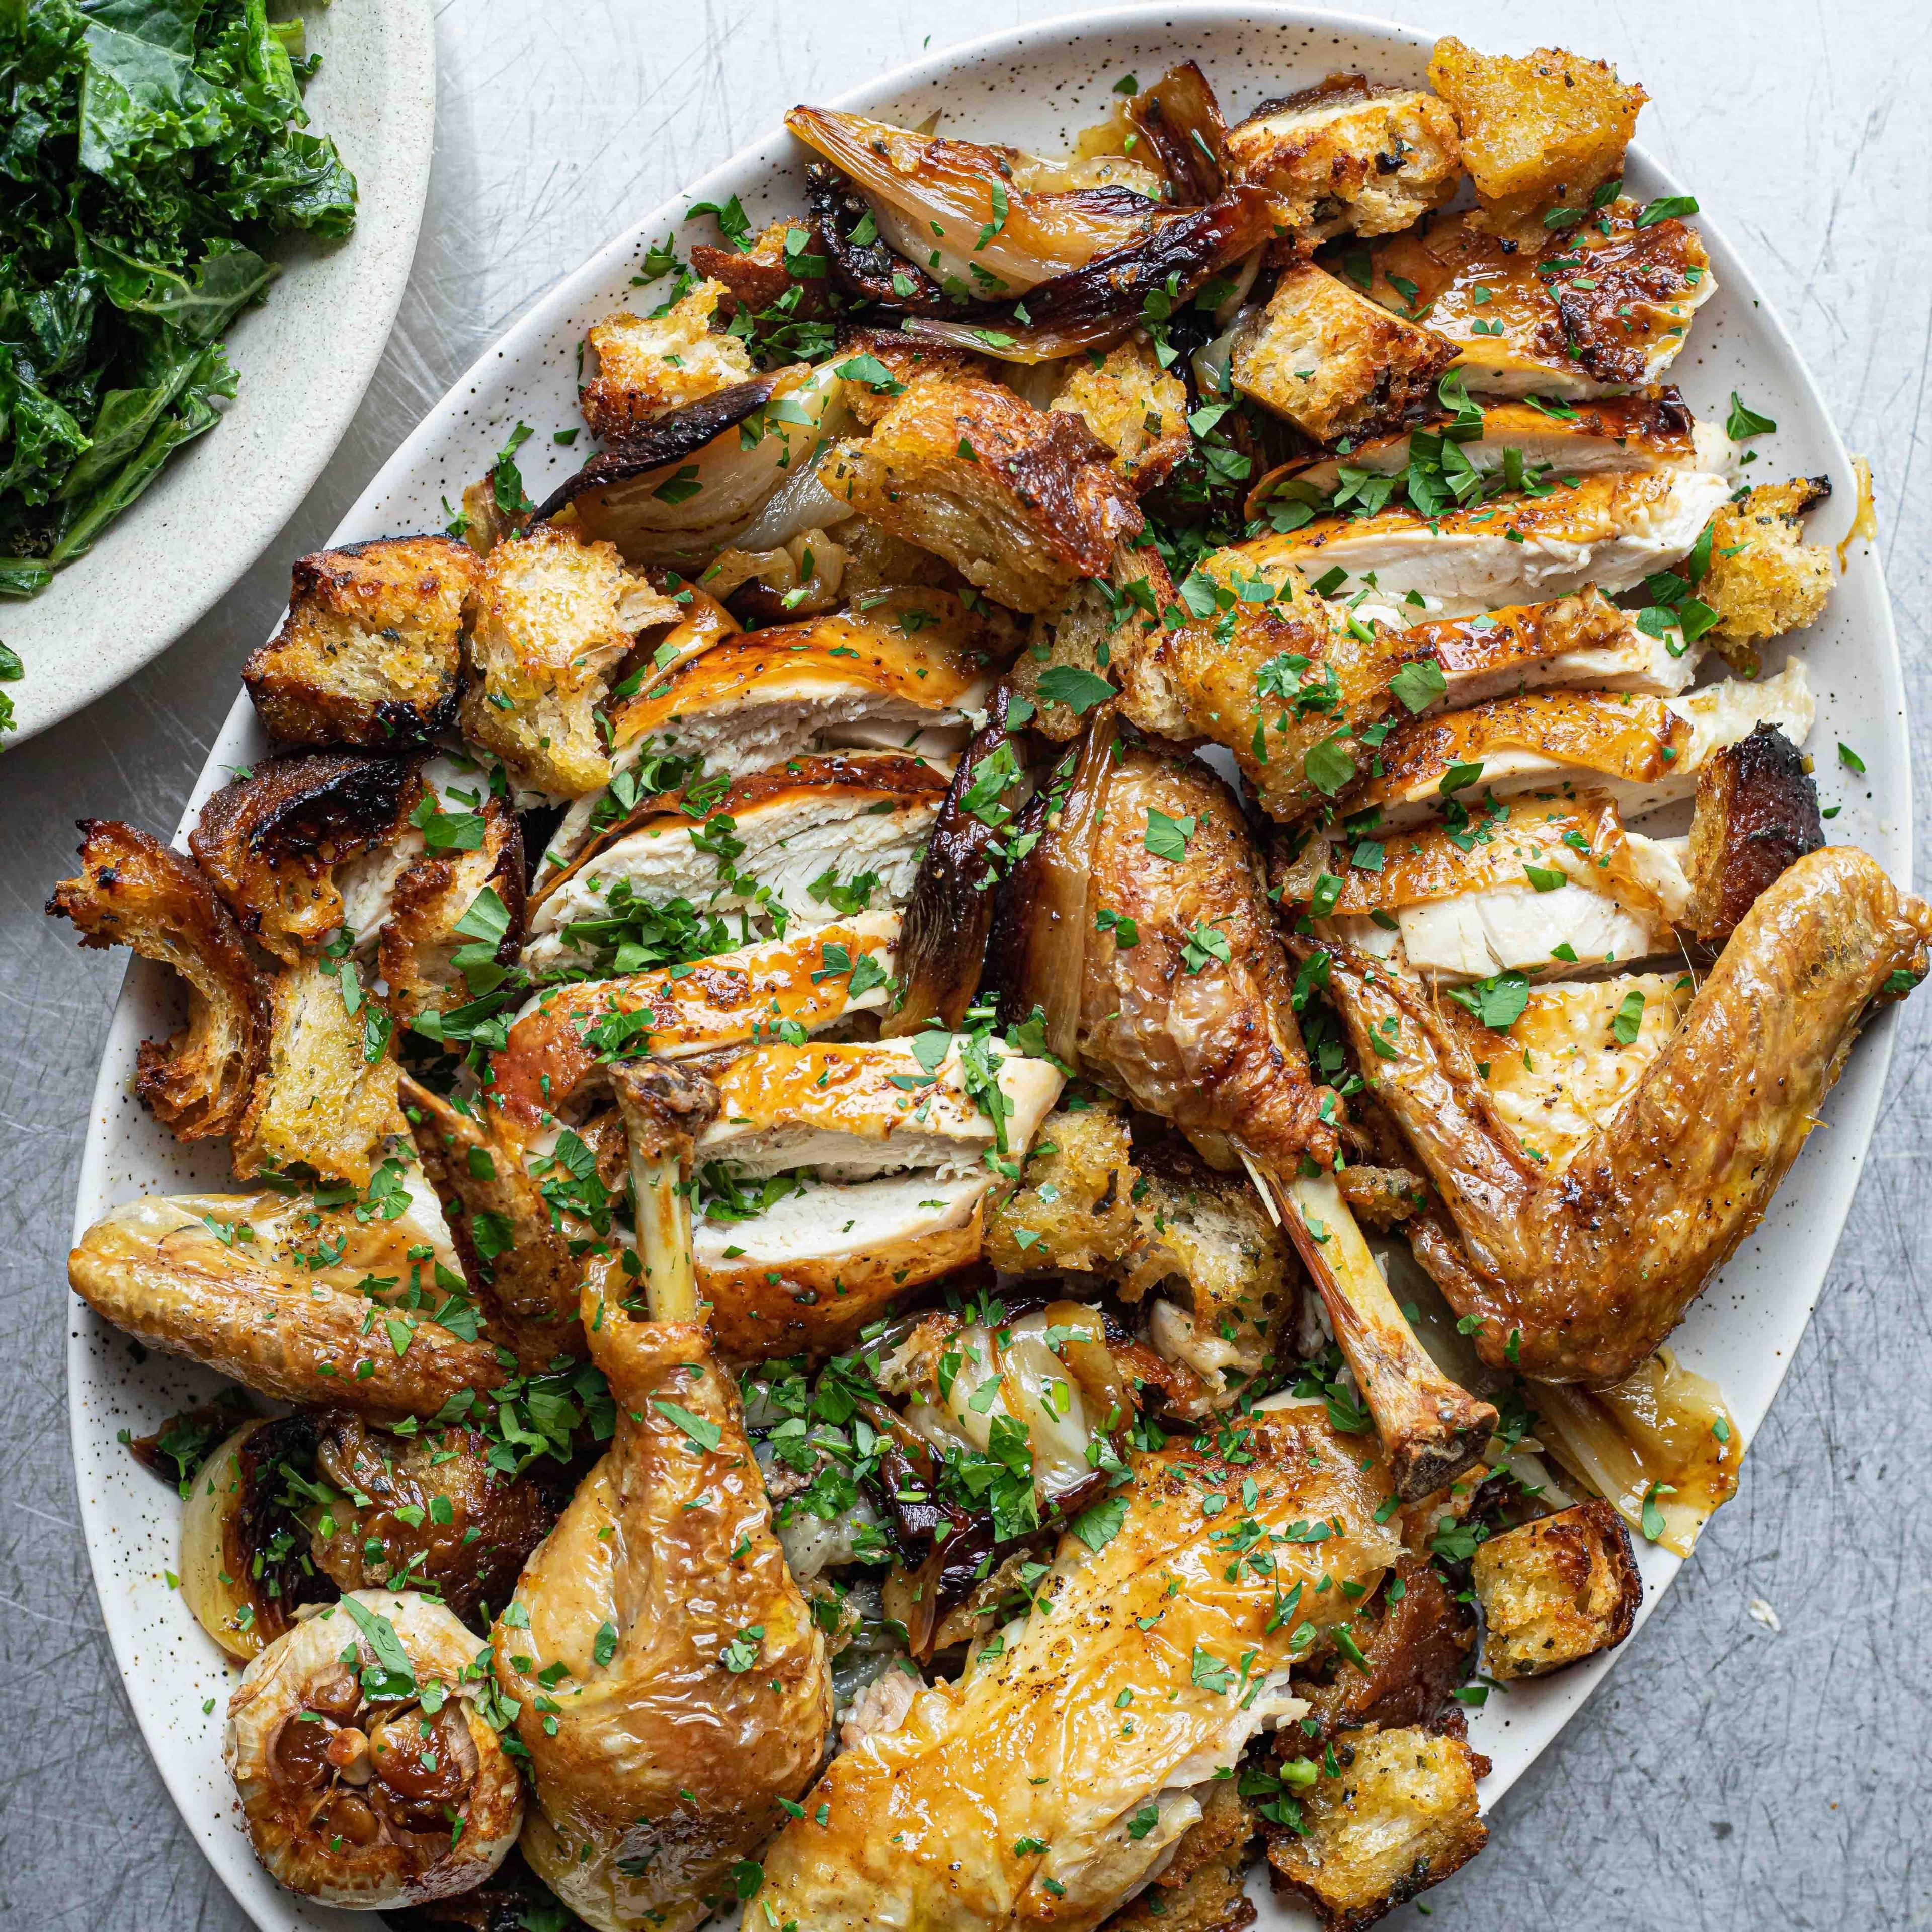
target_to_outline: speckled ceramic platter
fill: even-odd
[[[70,1357],[72,1426],[83,1515],[104,1616],[135,1711],[182,1814],[235,1895],[263,1928],[350,1925],[280,1892],[255,1864],[218,1758],[223,1709],[234,1675],[166,1580],[177,1560],[178,1504],[116,1442],[122,1428],[141,1432],[210,1392],[213,1378],[159,1357],[146,1358],[76,1303]],[[1340,69],[1411,85],[1424,80],[1428,46],[1406,30],[1288,7],[1212,4],[1132,8],[1039,25],[974,43],[859,88],[837,104],[909,124],[938,113],[945,128],[1052,152],[1108,111],[1115,80],[1192,57],[1206,69],[1230,116]],[[512,328],[412,434],[341,525],[338,542],[440,526],[441,500],[482,472],[518,418],[537,431],[523,452],[527,487],[541,499],[581,457],[556,448],[548,432],[574,423],[575,346],[592,320],[635,298],[630,284],[648,242],[682,229],[688,204],[739,195],[756,226],[802,206],[802,153],[776,130],[608,246]],[[1821,1288],[1865,1157],[1892,1047],[1889,1017],[1862,1040],[1826,1111],[1832,1130],[1814,1136],[1762,1227],[1694,1309],[1673,1341],[1682,1358],[1721,1384],[1748,1439],[1765,1417]],[[1856,542],[1825,619],[1791,642],[1810,662],[1820,709],[1812,742],[1837,836],[1865,845],[1897,878],[1910,875],[1910,783],[1902,683],[1886,589],[1871,548]],[[1762,475],[1828,474],[1843,485],[1813,534],[1840,537],[1852,515],[1852,464],[1788,338],[1755,290],[1747,265],[1708,218],[1700,224],[1720,282],[1673,374],[1699,413],[1723,416],[1734,388],[1780,426],[1757,443]],[[129,1097],[136,1042],[176,1025],[160,974],[137,964],[129,976],[106,1048],[82,1168],[76,1228],[136,1193],[224,1184],[220,1157],[188,1158]],[[1495,1761],[1483,1795],[1492,1805],[1582,1704],[1610,1666],[1607,1658],[1491,1699],[1472,1722],[1472,1740]],[[247,704],[238,698],[190,808],[266,748]],[[1670,179],[1633,148],[1627,178],[1640,197],[1696,188]],[[1648,1612],[1680,1565],[1660,1549],[1643,1550]],[[1857,748],[1867,770],[1856,779],[1830,752],[1840,740]],[[1618,1652],[1629,1670],[1647,1667],[1640,1635]],[[1264,1918],[1284,1928],[1298,1921],[1263,1895]]]
[[[217,428],[184,450],[92,549],[31,601],[0,601],[0,638],[23,659],[26,676],[8,688],[16,710],[17,742],[68,716],[132,676],[200,619],[254,564],[310,489],[345,433],[374,374],[406,284],[428,190],[434,132],[435,64],[430,0],[337,0],[302,8],[308,48],[322,58],[304,99],[313,130],[331,136],[358,183],[356,230],[340,243],[287,238],[267,250],[284,267],[264,304],[238,317],[225,335],[239,388]]]

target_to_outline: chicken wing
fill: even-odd
[[[371,1184],[381,1203],[322,1208],[306,1197],[273,1194],[143,1198],[117,1208],[89,1228],[69,1257],[70,1283],[98,1313],[150,1346],[218,1370],[259,1393],[290,1402],[345,1406],[380,1420],[434,1414],[448,1398],[466,1389],[484,1392],[503,1379],[495,1348],[478,1338],[477,1311],[464,1288],[447,1227],[419,1169],[392,1160]]]
[[[874,1730],[838,1757],[764,1857],[762,1888],[746,1906],[743,1932],[794,1923],[822,1932],[908,1925],[934,1932],[1039,1926],[1077,1932],[1094,1927],[1158,1871],[1256,1730],[1306,1708],[1288,1691],[1288,1666],[1376,1586],[1401,1547],[1386,1512],[1389,1472],[1311,1406],[1254,1418],[1210,1454],[1179,1446],[1142,1460],[1130,1488],[1078,1520],[1036,1591],[1034,1609],[978,1648],[964,1677],[918,1691],[896,1729]]]
[[[1669,1334],[1706,1280],[1756,1226],[1812,1126],[1861,1021],[1875,1000],[1908,992],[1928,970],[1932,908],[1894,887],[1873,860],[1842,846],[1802,856],[1764,892],[1742,922],[1672,1036],[1616,1114],[1557,1172],[1537,1163],[1502,1120],[1480,1076],[1462,1017],[1347,948],[1330,953],[1328,989],[1387,1107],[1427,1166],[1462,1238],[1467,1269],[1439,1252],[1423,1254],[1459,1316],[1481,1318],[1475,1341],[1483,1359],[1548,1381],[1610,1384],[1629,1374]]]

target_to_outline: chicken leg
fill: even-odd
[[[1756,1226],[1811,1128],[1862,1018],[1875,1000],[1910,990],[1928,970],[1932,908],[1896,888],[1872,859],[1840,846],[1802,856],[1764,892],[1742,920],[1672,1037],[1620,1108],[1558,1172],[1538,1165],[1496,1111],[1477,1065],[1477,1041],[1493,1037],[1352,949],[1330,950],[1328,988],[1387,1108],[1428,1168],[1462,1240],[1460,1258],[1426,1241],[1418,1250],[1460,1316],[1480,1318],[1474,1343],[1484,1360],[1546,1381],[1606,1386],[1626,1377],[1664,1340],[1710,1276]]]
[[[1146,1110],[1178,1125],[1211,1155],[1242,1158],[1301,1254],[1375,1420],[1401,1494],[1411,1498],[1438,1489],[1482,1454],[1497,1414],[1445,1377],[1424,1351],[1386,1288],[1332,1182],[1312,1211],[1296,1195],[1334,1160],[1336,1096],[1312,1080],[1292,1008],[1292,976],[1264,890],[1258,862],[1237,800],[1204,765],[1138,747],[1109,746],[1106,721],[1090,730],[1071,790],[1056,807],[1051,784],[1042,797],[1042,834],[1003,900],[996,954],[1006,969],[1008,1018],[1024,1018],[1038,990],[1048,1009],[1048,1041],[1061,1026],[1083,1064]],[[1052,1004],[1064,986],[1078,986],[1077,1018],[1070,1027]],[[1063,877],[1088,854],[1084,896],[1067,892]],[[1078,940],[1078,976],[1066,962]]]
[[[734,1893],[734,1871],[784,1821],[779,1801],[797,1799],[819,1769],[832,1711],[825,1641],[787,1566],[745,1430],[736,1390],[698,1320],[660,1318],[674,1310],[698,1314],[680,1190],[688,1178],[692,1124],[703,1117],[706,1082],[645,1064],[618,1085],[630,1129],[652,1320],[635,1321],[602,1292],[616,1271],[598,1270],[582,1293],[582,1325],[616,1403],[611,1446],[532,1557],[493,1634],[494,1670],[532,1763],[536,1797],[521,1840],[526,1857],[560,1898],[598,1932],[686,1932]],[[664,1250],[682,1232],[682,1267]]]

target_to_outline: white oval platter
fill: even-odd
[[[68,1352],[71,1425],[83,1520],[105,1620],[137,1719],[181,1813],[233,1894],[265,1932],[358,1923],[281,1892],[258,1866],[238,1826],[218,1746],[232,1674],[165,1578],[177,1561],[178,1503],[119,1446],[118,1431],[143,1432],[212,1391],[215,1378],[158,1355],[146,1358],[76,1301]],[[872,82],[834,104],[911,125],[938,112],[947,129],[1051,153],[1108,112],[1115,80],[1192,57],[1207,70],[1232,118],[1262,100],[1346,69],[1408,85],[1424,80],[1429,45],[1408,29],[1295,7],[1197,4],[1097,12],[998,34]],[[520,452],[530,494],[540,500],[583,456],[550,443],[550,432],[575,424],[575,348],[592,321],[635,298],[631,282],[648,243],[682,230],[688,205],[739,196],[756,227],[802,206],[802,154],[782,130],[744,152],[602,250],[506,332],[412,433],[342,523],[337,542],[441,526],[442,501],[483,472],[517,419],[536,431]],[[1831,1130],[1815,1136],[1760,1229],[1702,1297],[1672,1341],[1682,1358],[1721,1384],[1748,1442],[1767,1412],[1820,1292],[1862,1168],[1892,1050],[1894,1022],[1886,1016],[1862,1041],[1825,1112]],[[1825,618],[1794,642],[1810,664],[1820,707],[1812,741],[1826,802],[1842,805],[1833,836],[1869,849],[1896,878],[1910,878],[1911,808],[1903,686],[1886,591],[1873,549],[1855,542]],[[1760,476],[1830,475],[1840,490],[1813,532],[1836,540],[1850,525],[1852,464],[1809,376],[1738,255],[1706,218],[1700,224],[1720,281],[1672,374],[1699,414],[1724,415],[1733,388],[1780,425],[1759,442]],[[76,1234],[111,1206],[140,1194],[225,1184],[220,1155],[190,1157],[130,1096],[136,1042],[178,1024],[159,971],[136,962],[113,1018],[94,1100],[76,1207]],[[1612,1664],[1607,1658],[1490,1700],[1471,1723],[1472,1742],[1495,1762],[1483,1796],[1492,1806],[1576,1712]],[[239,696],[195,792],[184,826],[233,766],[261,756],[266,743]],[[1660,1549],[1642,1550],[1648,1616],[1681,1566]],[[1684,191],[1633,148],[1627,178],[1639,196]],[[1310,1922],[1270,1900],[1256,1882],[1264,1922],[1284,1928]],[[1854,746],[1868,769],[1856,782],[1832,748]],[[1618,1652],[1645,1668],[1640,1636]]]
[[[406,285],[429,182],[435,123],[435,57],[430,0],[336,0],[302,8],[308,46],[322,64],[304,98],[312,131],[331,136],[358,183],[356,230],[339,243],[287,238],[267,249],[284,267],[262,304],[236,320],[225,338],[239,385],[219,424],[181,452],[87,554],[66,568],[34,599],[0,601],[0,638],[23,659],[26,677],[7,688],[16,709],[16,744],[114,688],[158,656],[211,608],[260,556],[312,488],[345,434],[375,373]]]

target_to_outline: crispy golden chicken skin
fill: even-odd
[[[251,962],[242,931],[206,876],[191,860],[123,822],[83,820],[80,873],[56,886],[46,910],[74,921],[84,946],[100,950],[118,943],[180,974],[188,989],[188,1025],[165,1042],[144,1041],[139,1048],[135,1091],[178,1140],[189,1142],[232,1132],[247,1108],[266,1056],[269,1028],[267,982]]]
[[[1008,1626],[956,1684],[939,1683],[916,1694],[897,1729],[873,1732],[838,1758],[764,1857],[764,1887],[746,1908],[744,1931],[793,1922],[818,1932],[912,1925],[930,1932],[1049,1926],[1068,1932],[1094,1927],[1160,1867],[1265,1717],[1299,1714],[1286,1670],[1318,1631],[1342,1619],[1400,1553],[1394,1529],[1374,1520],[1390,1489],[1388,1472],[1358,1438],[1338,1438],[1318,1406],[1256,1418],[1227,1444],[1233,1462],[1178,1446],[1141,1460],[1112,1539],[1092,1526],[1065,1536],[1033,1614]],[[1263,1574],[1230,1556],[1246,1520],[1262,1532]],[[1325,1539],[1304,1540],[1312,1523],[1328,1526]]]
[[[1292,1167],[1304,1151],[1324,1152],[1333,1139],[1320,1114],[1324,1094],[1312,1078],[1290,1008],[1291,972],[1275,934],[1256,854],[1234,795],[1202,764],[1135,748],[1125,750],[1108,778],[1090,878],[1078,1045],[1082,1060],[1122,1086],[1136,1104],[1190,1132],[1235,1136],[1258,1158]],[[1131,921],[1135,944],[1122,945],[1122,920]]]
[[[1364,1064],[1376,1069],[1376,1094],[1424,1162],[1462,1238],[1469,1271],[1442,1283],[1457,1314],[1483,1317],[1475,1345],[1485,1360],[1545,1380],[1608,1385],[1628,1374],[1666,1338],[1709,1276],[1756,1226],[1811,1128],[1861,1021],[1875,1000],[1910,989],[1927,970],[1932,908],[1895,888],[1874,860],[1852,848],[1815,851],[1792,864],[1746,914],[1676,1033],[1628,1099],[1558,1173],[1534,1162],[1496,1112],[1456,1016],[1348,950],[1331,953],[1329,988]]]
[[[529,1564],[491,1639],[498,1686],[521,1706],[516,1724],[535,1773],[536,1803],[524,1833],[524,1853],[562,1900],[600,1932],[683,1932],[733,1892],[732,1872],[782,1821],[778,1800],[799,1798],[818,1768],[832,1712],[825,1646],[773,1533],[764,1484],[744,1432],[735,1383],[717,1366],[700,1326],[632,1321],[591,1292],[585,1294],[584,1324],[616,1400],[616,1435]]]
[[[152,1346],[218,1370],[259,1393],[290,1402],[344,1406],[382,1420],[432,1414],[461,1390],[488,1390],[503,1380],[495,1349],[446,1328],[429,1310],[451,1312],[448,1297],[432,1286],[430,1261],[410,1255],[423,1249],[453,1262],[441,1217],[418,1181],[422,1200],[397,1217],[358,1220],[352,1208],[320,1209],[304,1198],[270,1195],[148,1197],[118,1207],[90,1228],[69,1256],[70,1284],[101,1316]]]

